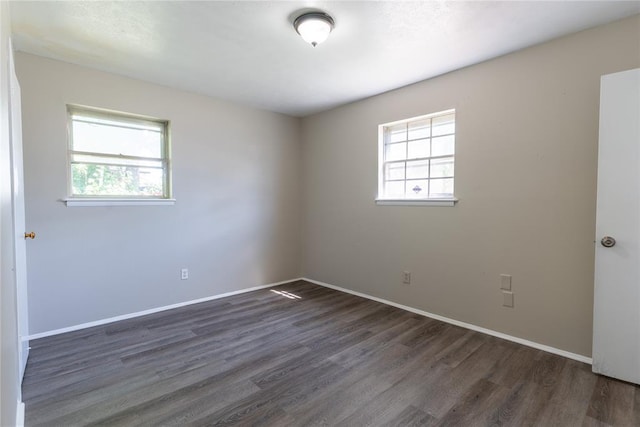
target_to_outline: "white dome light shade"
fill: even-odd
[[[299,16],[294,22],[294,27],[303,39],[314,47],[321,43],[327,39],[334,26],[334,22],[330,15],[320,12],[311,12]]]

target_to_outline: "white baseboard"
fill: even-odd
[[[92,327],[129,319],[155,313],[185,306],[205,302],[230,296],[281,285],[301,280],[303,278],[296,278],[279,282],[263,285],[253,287],[202,298],[169,305],[132,313],[99,320],[80,324],[30,335],[26,339],[33,340]]]
[[[375,301],[427,317],[475,331],[510,341],[547,352],[592,365],[592,358],[531,341],[492,330],[471,324],[421,310],[369,295],[319,281],[307,278],[302,278],[302,280],[322,286]]]
[[[25,411],[25,404],[19,400],[17,401],[16,416],[16,427],[24,427]]]

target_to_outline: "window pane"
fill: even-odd
[[[408,136],[409,140],[420,139],[426,138],[430,137],[431,129],[430,130],[431,124],[431,119],[424,119],[426,120],[421,120],[409,123]]]
[[[453,182],[454,182],[452,178],[445,179],[435,179],[431,180],[430,185],[430,190],[429,195],[432,197],[449,197],[453,195]]]
[[[451,134],[455,133],[455,114],[451,114],[444,116],[436,117],[432,119],[432,135],[435,136]]]
[[[382,124],[383,133],[379,141],[384,151],[381,160],[383,167],[379,172],[383,183],[382,195],[388,198],[413,200],[435,198],[448,198],[453,197],[455,160],[455,112],[441,112],[390,124]]]
[[[432,156],[453,155],[455,150],[455,138],[454,135],[435,138],[432,139],[431,154]]]
[[[393,143],[394,142],[407,141],[407,124],[403,123],[398,125],[392,126],[387,128],[389,132],[389,142]]]
[[[162,160],[141,160],[102,156],[85,155],[73,154],[71,160],[74,163],[90,163],[118,165],[131,166],[162,167],[163,165]]]
[[[162,132],[155,130],[147,130],[122,126],[107,125],[74,120],[72,123],[73,133],[73,150],[109,154],[134,156],[154,158],[162,158],[162,140],[163,136]]]
[[[159,168],[138,167],[132,166],[115,166],[95,164],[78,163],[71,165],[72,194],[84,196],[150,196],[163,197],[163,169]]]
[[[402,160],[406,159],[406,143],[396,143],[394,144],[389,144],[385,145],[385,161]]]
[[[385,173],[384,180],[390,180],[405,179],[405,162],[398,162],[396,163],[389,163],[385,165]]]
[[[430,177],[454,177],[454,160],[452,156],[451,158],[447,158],[435,159],[431,160]]]
[[[122,126],[135,129],[161,131],[164,127],[163,122],[146,119],[114,114],[106,112],[88,111],[76,111],[73,108],[72,117],[74,121],[95,123],[113,126]]]
[[[406,198],[428,198],[428,189],[429,181],[425,179],[423,180],[407,180],[406,185],[407,186],[406,193]]]
[[[385,188],[384,192],[386,197],[391,198],[404,198],[404,189],[405,181],[396,181],[394,182],[385,182]]]
[[[429,160],[419,160],[417,161],[411,161],[407,162],[407,168],[406,175],[407,179],[418,178],[429,178]]]
[[[421,140],[412,141],[408,143],[408,153],[407,158],[420,158],[429,157],[430,142],[429,139],[423,139]]]

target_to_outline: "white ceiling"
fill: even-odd
[[[40,2],[19,1],[10,3],[15,46],[18,50],[295,116],[304,116],[416,82],[577,31],[640,13],[640,1],[521,1],[517,2],[475,1],[306,1],[294,2],[276,1],[155,1],[82,1]],[[291,26],[296,16],[307,10],[322,10],[332,15],[337,25],[326,42],[315,48],[305,43]]]

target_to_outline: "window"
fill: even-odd
[[[69,193],[71,198],[156,200],[170,198],[170,172],[168,130],[168,121],[81,107],[68,106],[69,130],[69,153],[68,157],[69,177]]]
[[[455,126],[455,109],[381,125],[379,127],[379,182],[378,203],[398,201],[420,202],[439,201],[450,202],[445,204],[452,205],[454,200]]]

